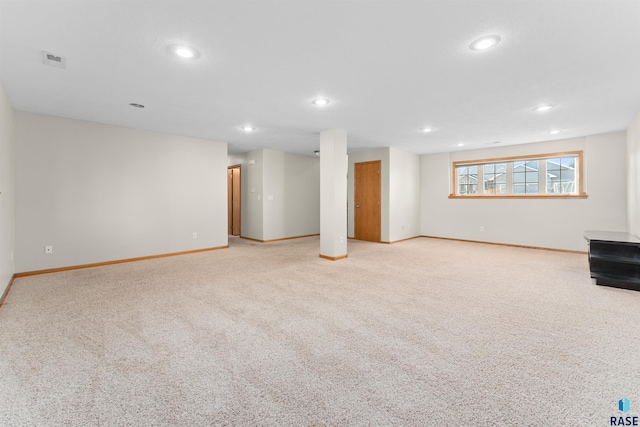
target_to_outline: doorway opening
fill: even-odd
[[[240,165],[228,166],[228,234],[232,236],[239,236],[241,232],[241,169]]]

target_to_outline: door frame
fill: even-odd
[[[241,236],[241,226],[242,222],[241,218],[242,196],[241,198],[242,190],[242,175],[241,171],[242,169],[241,164],[234,165],[228,166],[227,170],[237,169],[240,182],[238,186],[238,198],[239,198],[237,206],[238,206],[238,219],[239,217],[237,234],[230,234],[228,235]],[[228,223],[233,221],[233,205],[231,195],[228,191],[228,212],[231,211],[231,218],[228,218]],[[233,227],[232,232],[235,231],[235,227]],[[231,191],[233,194],[233,189],[231,186]],[[229,181],[228,183],[228,190],[229,188]],[[227,176],[229,180],[229,175],[227,175]]]

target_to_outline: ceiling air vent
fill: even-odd
[[[56,55],[50,52],[42,51],[42,59],[44,64],[57,68],[66,69],[66,58],[61,56]]]

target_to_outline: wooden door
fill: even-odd
[[[381,160],[367,162],[355,163],[354,168],[354,194],[355,204],[354,211],[355,239],[377,242],[381,242]]]
[[[240,235],[241,215],[240,216],[241,204],[240,202],[241,198],[240,188],[241,190],[240,165],[228,167],[228,235]]]

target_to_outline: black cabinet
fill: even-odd
[[[628,233],[597,231],[585,231],[584,236],[589,243],[589,264],[591,277],[595,279],[597,284],[640,291],[640,239]]]

